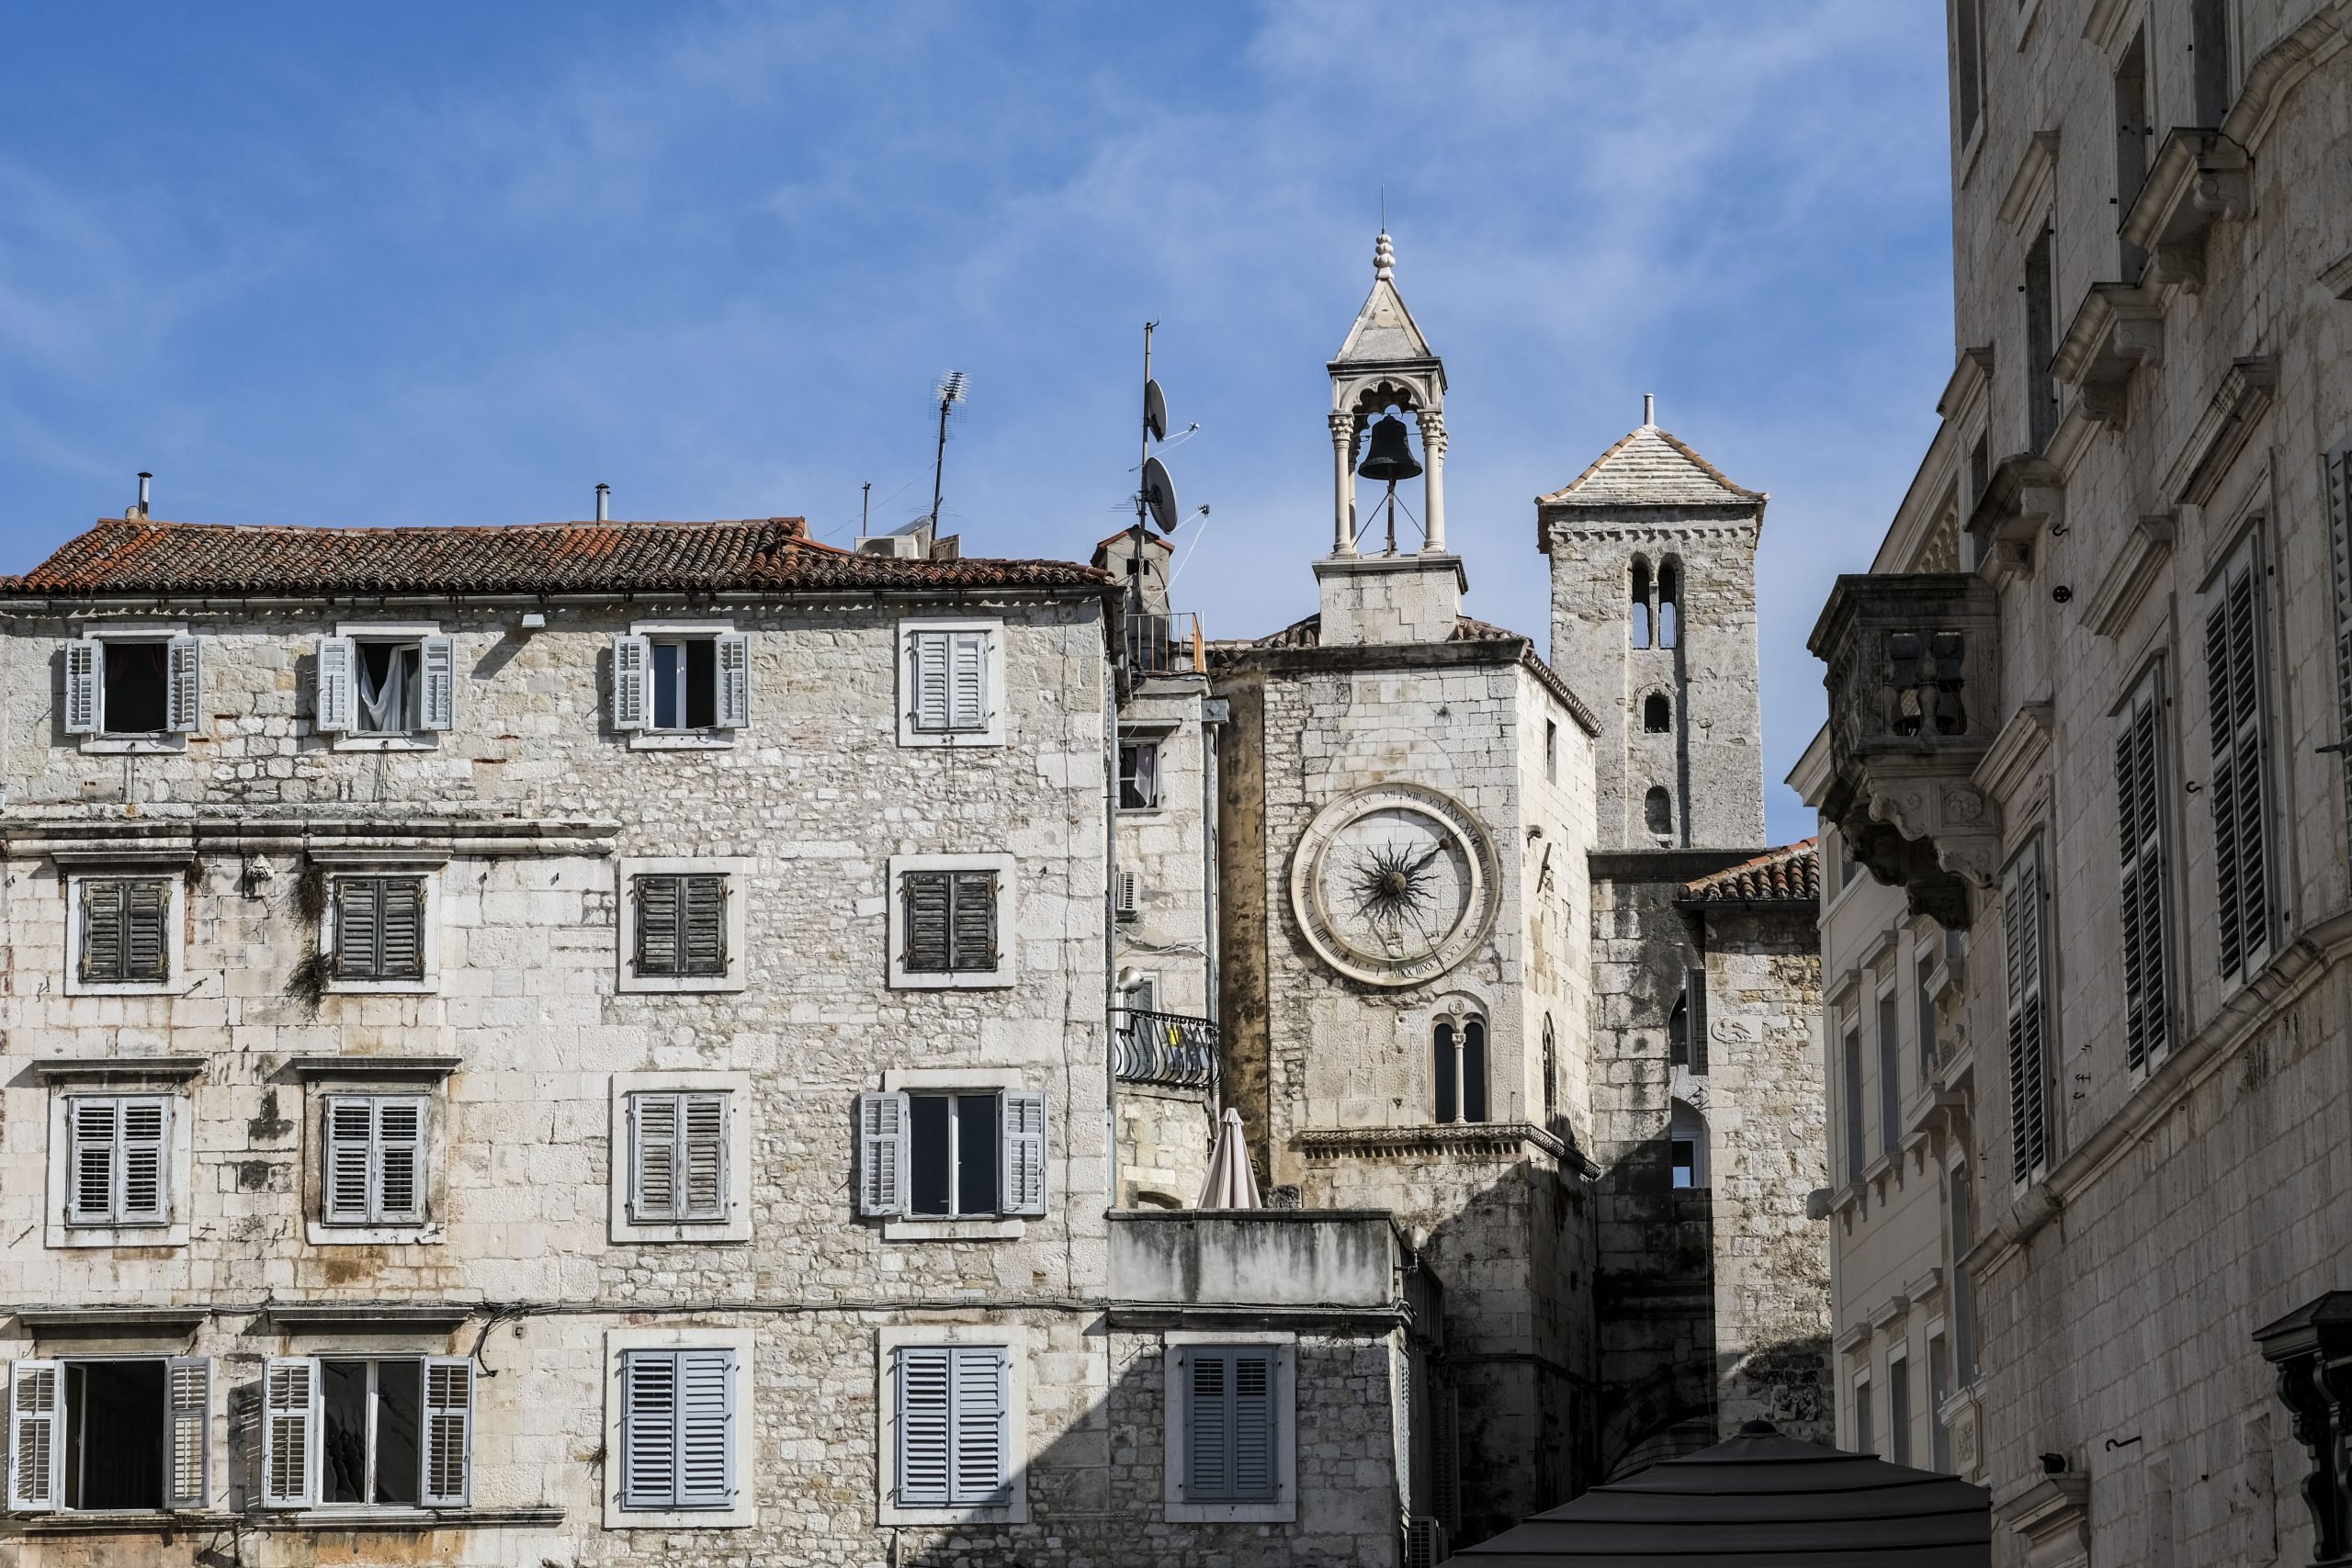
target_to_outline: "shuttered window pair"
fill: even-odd
[[[611,716],[614,729],[625,731],[683,732],[739,729],[749,727],[751,700],[749,639],[746,634],[722,633],[673,636],[616,634],[614,638]]]
[[[2021,1186],[2041,1177],[2051,1165],[2053,1138],[2050,1100],[2052,1060],[2048,1008],[2047,900],[2040,840],[2036,839],[2010,863],[2004,875],[2002,898],[2005,957],[2007,1041],[2014,1179]]]
[[[998,908],[1001,874],[995,870],[910,870],[900,874],[905,942],[902,966],[909,974],[991,972],[1000,966]]]
[[[402,1507],[461,1507],[469,1502],[475,1368],[469,1358],[437,1357],[368,1359],[293,1357],[267,1359],[264,1364],[261,1448],[262,1506],[276,1508],[340,1506]]]
[[[729,1094],[723,1092],[639,1092],[627,1096],[630,1145],[629,1213],[633,1224],[724,1222],[729,1218],[729,1202],[728,1161]]]
[[[334,879],[334,976],[339,980],[364,982],[413,981],[424,977],[424,879],[414,876],[340,876]]]
[[[732,1348],[624,1351],[621,1370],[620,1506],[641,1511],[726,1510],[735,1506],[736,1353]]]
[[[992,705],[989,679],[991,632],[984,629],[919,629],[907,632],[906,673],[910,726],[918,734],[943,736],[981,732],[989,728]]]
[[[1277,1350],[1272,1347],[1183,1347],[1178,1350],[1186,1400],[1182,1484],[1186,1502],[1271,1502],[1279,1496],[1278,1467]]]
[[[119,1226],[164,1224],[169,1222],[168,1160],[171,1100],[163,1096],[75,1097],[67,1101],[68,1160],[66,1221],[71,1225]]]
[[[2209,788],[2214,833],[2220,972],[2225,979],[2244,979],[2258,971],[2272,952],[2274,926],[2269,868],[2265,657],[2261,608],[2262,567],[2251,541],[2225,570],[2216,586],[2217,597],[2205,620],[2205,649],[2209,699],[2211,777]]]
[[[68,734],[144,735],[195,732],[199,727],[201,661],[199,639],[185,635],[155,639],[78,638],[65,644],[64,728]]]
[[[895,1506],[905,1508],[1006,1506],[1012,1500],[1010,1442],[1010,1358],[1004,1346],[949,1347],[901,1347],[894,1352],[893,1382],[896,1405],[896,1453],[891,1456]]]
[[[1043,1092],[870,1092],[858,1098],[860,1213],[870,1216],[953,1217],[980,1215],[1042,1215],[1046,1210],[1046,1100]]]
[[[8,1506],[12,1511],[201,1509],[209,1503],[211,1362],[208,1357],[15,1361],[9,1367]],[[161,1451],[161,1467],[105,1463],[99,1456]]]
[[[728,970],[728,877],[723,874],[639,874],[631,878],[636,937],[632,965],[640,977],[724,977]]]
[[[169,977],[170,946],[169,934],[170,885],[161,877],[118,878],[85,877],[76,883],[80,904],[78,977],[85,984],[128,984],[162,982]]]
[[[2139,1070],[2163,1053],[2169,1040],[2170,919],[2167,906],[2168,835],[2162,761],[2163,689],[2160,671],[2144,682],[2127,705],[2116,737],[2114,760],[2120,860],[2118,905],[2123,974],[2123,1033],[2127,1066]]]
[[[320,639],[317,655],[315,728],[324,733],[401,735],[422,731],[444,731],[454,728],[457,682],[454,638],[443,635],[417,637],[334,637]]]
[[[324,1098],[323,1219],[330,1224],[385,1226],[422,1224],[426,1218],[425,1145],[428,1101],[424,1096],[334,1094]]]

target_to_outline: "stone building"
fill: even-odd
[[[2342,1045],[2352,913],[2344,743],[2352,733],[2352,521],[2345,473],[2352,423],[2352,10],[2335,0],[1951,3],[1956,353],[1939,437],[1871,573],[1841,578],[1814,633],[1831,694],[1828,728],[1800,773],[1846,851],[1905,906],[1866,887],[1828,906],[1825,934],[1841,1040],[1859,1048],[1841,1074],[1837,1313],[1844,1433],[1885,1441],[1892,1394],[1938,1391],[1911,1282],[1941,1287],[1953,1466],[1994,1487],[2001,1563],[2258,1564],[2343,1561],[2352,1543],[2342,1366],[2352,1358],[2352,1197],[2342,1170],[2352,1065]],[[1892,1109],[1904,1135],[1891,1153],[1871,1131]]]

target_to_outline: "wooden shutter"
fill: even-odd
[[[78,884],[81,904],[80,978],[85,983],[119,983],[126,976],[123,911],[125,901],[125,883],[112,879],[86,879]]]
[[[316,1501],[321,1392],[317,1358],[267,1358],[263,1372],[262,1503],[265,1507],[307,1507]]]
[[[2242,978],[2255,973],[2269,954],[2271,924],[2267,862],[2264,705],[2259,616],[2260,575],[2256,553],[2249,547],[2224,574],[2220,599],[2206,617],[2206,659],[2211,706],[2211,779],[2209,790],[2214,826],[2220,968],[2224,978]]]
[[[902,1348],[898,1350],[897,1408],[896,1502],[901,1507],[946,1506],[951,1501],[952,1425],[951,1352],[945,1348]]]
[[[2120,863],[2119,906],[2123,966],[2123,1031],[2127,1066],[2138,1070],[2164,1049],[2168,1031],[2168,938],[2165,892],[2166,837],[2160,773],[2162,689],[2160,672],[2146,682],[2127,708],[2116,739],[2115,757]]]
[[[2049,1071],[2044,987],[2045,944],[2040,847],[2036,840],[2012,863],[2005,878],[2003,910],[2007,990],[2007,1043],[2015,1179],[2022,1186],[2047,1169],[2051,1151],[2047,1082]]]
[[[907,1201],[910,1107],[905,1093],[864,1093],[857,1098],[859,1213],[868,1216],[893,1216],[904,1214]]]
[[[424,1506],[464,1506],[470,1499],[470,1445],[474,1365],[469,1358],[427,1357],[423,1363],[424,1392],[421,1499]]]
[[[424,1218],[424,1100],[417,1097],[384,1097],[375,1100],[377,1194],[372,1219],[379,1224],[421,1224]]]
[[[335,879],[335,972],[338,978],[360,980],[377,979],[379,959],[380,878],[343,877]]]
[[[950,668],[952,634],[942,632],[917,632],[910,635],[909,671],[911,688],[910,705],[917,730],[929,733],[944,733],[953,728]]]
[[[60,1507],[60,1483],[62,1472],[63,1412],[62,1367],[58,1361],[24,1359],[10,1363],[10,1436],[8,1496],[10,1509],[20,1512],[47,1511]]]
[[[168,884],[160,879],[141,878],[122,883],[121,979],[130,982],[157,982],[168,977],[168,918],[170,902]]]
[[[730,633],[715,637],[717,702],[716,728],[735,729],[749,728],[751,709],[751,686],[748,635]]]
[[[722,1091],[680,1095],[683,1127],[679,1219],[693,1221],[722,1221],[728,1217],[728,1132],[729,1095]]]
[[[2347,746],[2336,755],[2344,781],[2347,828],[2352,829],[2352,448],[2331,455],[2324,462],[2324,485],[2330,522],[2339,721],[2338,742]]]
[[[674,976],[681,973],[680,913],[684,878],[679,876],[642,874],[632,878],[637,904],[637,934],[634,965],[641,976]]]
[[[167,643],[167,731],[190,734],[200,728],[201,678],[200,639],[191,636],[174,636]]]
[[[729,1508],[733,1501],[734,1351],[723,1348],[684,1349],[678,1353],[678,1412],[677,1490],[673,1506],[684,1509]]]
[[[63,728],[67,734],[92,734],[100,728],[104,655],[103,642],[94,638],[77,638],[66,642],[64,655]]]
[[[209,1502],[211,1359],[204,1357],[172,1358],[167,1361],[166,1460],[165,1466],[166,1506],[173,1509],[201,1509]]]
[[[904,906],[905,950],[902,960],[905,970],[916,973],[945,973],[952,970],[954,953],[950,933],[953,874],[944,871],[914,870],[902,873],[901,895]]]
[[[677,1215],[678,1095],[663,1093],[639,1093],[628,1096],[631,1130],[630,1207],[632,1219],[640,1223],[672,1220]]]
[[[330,1223],[361,1224],[370,1220],[369,1177],[374,1125],[374,1105],[367,1096],[329,1096],[323,1112],[324,1127],[322,1179],[324,1216]]]
[[[379,878],[376,896],[379,901],[379,945],[375,978],[390,981],[420,979],[424,974],[424,895],[423,880],[411,877]]]
[[[1233,1495],[1238,1499],[1270,1500],[1277,1495],[1279,1483],[1276,1447],[1276,1354],[1271,1349],[1243,1349],[1231,1352],[1233,1432]]]
[[[1708,1045],[1707,972],[1702,965],[1686,969],[1686,1053],[1689,1071],[1695,1076],[1704,1076],[1709,1072]]]
[[[613,641],[612,719],[614,729],[628,731],[645,729],[649,722],[650,637],[616,634]]]
[[[420,728],[430,731],[446,731],[454,728],[456,697],[455,655],[454,638],[445,636],[430,636],[420,639],[420,675],[422,685],[419,703]]]
[[[1043,1215],[1046,1209],[1046,1094],[1008,1091],[1001,1097],[1002,1129],[1001,1143],[1003,1159],[1002,1201],[1004,1213],[1018,1215]]]
[[[109,1098],[74,1098],[67,1103],[69,1150],[67,1215],[69,1224],[106,1224],[113,1221],[119,1159],[119,1101]]]
[[[695,874],[681,878],[680,901],[682,910],[677,941],[682,956],[680,973],[686,976],[710,977],[725,976],[728,967],[727,919],[728,877],[716,874]]]
[[[1196,1347],[1187,1350],[1186,1462],[1184,1489],[1188,1501],[1223,1500],[1231,1496],[1233,1468],[1230,1438],[1232,1425],[1230,1368],[1224,1353]]]
[[[988,665],[989,634],[983,631],[962,631],[950,634],[950,708],[949,728],[961,732],[986,729],[989,716]]]
[[[347,637],[323,637],[318,644],[314,728],[321,732],[333,733],[350,731],[355,725],[356,654],[354,640]]]
[[[676,1460],[679,1430],[677,1357],[672,1352],[631,1352],[624,1354],[622,1374],[621,1506],[626,1509],[660,1510],[673,1507],[677,1491]]]
[[[957,972],[991,971],[999,967],[997,903],[999,876],[995,871],[959,871],[951,873],[953,907],[951,920],[952,968]]]
[[[168,1222],[169,1203],[166,1175],[169,1134],[169,1100],[161,1097],[138,1097],[118,1101],[118,1183],[113,1219],[123,1225],[161,1225]]]
[[[1008,1450],[1008,1356],[1003,1347],[961,1347],[952,1349],[954,1418],[951,1503],[956,1506],[1000,1506],[1010,1500]]]
[[[1850,1032],[1844,1036],[1842,1057],[1843,1077],[1842,1116],[1846,1158],[1846,1179],[1851,1185],[1860,1184],[1866,1161],[1862,1082],[1861,1047],[1859,1033]]]

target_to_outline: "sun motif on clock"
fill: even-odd
[[[1401,784],[1362,789],[1327,806],[1309,826],[1293,860],[1293,907],[1311,947],[1337,971],[1368,984],[1395,987],[1414,985],[1448,971],[1467,957],[1491,927],[1498,892],[1490,841],[1480,824],[1459,804],[1434,791]]]

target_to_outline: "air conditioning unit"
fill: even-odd
[[[1446,1559],[1448,1552],[1445,1529],[1442,1520],[1429,1517],[1416,1517],[1408,1519],[1406,1533],[1405,1568],[1435,1568]]]
[[[1139,919],[1138,886],[1136,873],[1122,872],[1117,874],[1115,907],[1116,919],[1122,923],[1132,923]]]
[[[855,547],[857,554],[900,558],[921,558],[920,542],[914,538],[901,534],[859,537]]]

